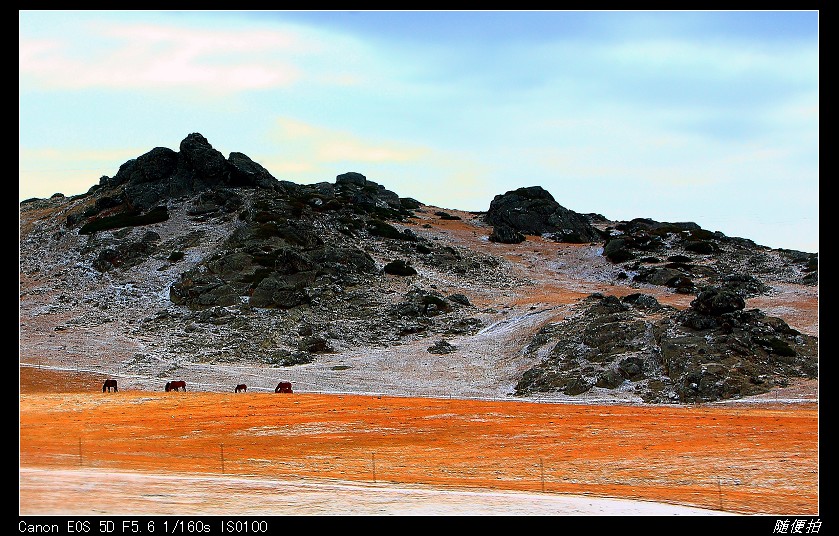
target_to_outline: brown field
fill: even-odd
[[[101,393],[103,376],[20,367],[19,426],[20,467],[214,475],[224,477],[248,476],[278,479],[337,479],[344,481],[393,483],[455,489],[508,490],[636,499],[745,514],[819,515],[818,404],[773,402],[694,406],[591,405],[350,395],[186,392],[123,390],[117,393]],[[20,514],[41,511],[37,503],[50,498],[21,491]],[[212,502],[202,506],[212,514]]]

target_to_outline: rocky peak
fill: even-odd
[[[485,221],[498,228],[493,234],[493,241],[513,243],[521,242],[521,235],[545,235],[559,242],[584,243],[600,240],[603,236],[585,217],[560,205],[549,192],[539,186],[530,186],[516,189],[494,197],[485,216]]]
[[[228,160],[199,133],[192,133],[182,140],[177,151],[163,147],[157,147],[138,157],[122,164],[114,177],[103,176],[97,187],[92,188],[90,193],[95,193],[97,197],[114,197],[118,193],[126,204],[133,209],[144,211],[171,198],[193,195],[205,190],[223,187],[273,188],[279,183],[266,169],[242,153],[231,153]]]

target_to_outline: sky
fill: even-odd
[[[85,193],[105,175],[113,177],[121,164],[160,146],[177,150],[188,133],[199,132],[225,156],[240,151],[266,168],[275,178],[303,184],[334,182],[337,175],[353,170],[399,194],[441,208],[485,212],[495,196],[520,187],[541,186],[562,206],[579,213],[597,213],[613,220],[645,218],[669,222],[695,222],[705,229],[752,240],[764,246],[818,253],[819,229],[819,72],[819,11],[20,11],[19,16],[19,200]]]

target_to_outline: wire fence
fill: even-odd
[[[299,457],[276,457],[268,451],[258,458],[249,453],[243,456],[235,443],[221,443],[203,448],[200,452],[160,444],[160,438],[152,438],[155,443],[140,441],[132,444],[130,450],[115,451],[93,439],[79,437],[65,452],[55,451],[21,456],[21,464],[37,466],[68,467],[202,476],[270,478],[277,481],[280,493],[283,480],[300,479],[365,482],[375,484],[424,485],[439,489],[478,489],[621,498],[673,504],[736,513],[776,513],[788,508],[807,510],[806,504],[818,504],[818,498],[800,492],[767,488],[763,480],[746,481],[733,475],[699,478],[658,474],[622,476],[618,470],[611,474],[595,471],[573,471],[565,461],[542,456],[526,459],[467,461],[456,458],[444,463],[373,450],[363,453],[349,451],[338,454],[324,453]]]
[[[764,473],[753,467],[743,471],[719,471],[719,466],[704,469],[696,459],[688,462],[664,453],[657,459],[645,458],[640,449],[627,455],[635,461],[598,457],[588,460],[575,457],[573,445],[561,458],[556,453],[516,450],[516,438],[510,438],[510,455],[505,459],[467,446],[441,447],[431,442],[422,449],[364,449],[358,446],[338,451],[336,446],[324,444],[317,450],[297,451],[293,439],[269,423],[264,430],[252,430],[247,433],[270,435],[272,440],[258,454],[244,444],[253,440],[239,431],[239,439],[202,445],[197,450],[194,442],[203,440],[201,430],[182,431],[180,437],[164,430],[132,442],[122,451],[106,440],[107,430],[103,430],[101,438],[80,435],[68,444],[67,438],[35,450],[21,451],[21,464],[86,467],[100,469],[126,469],[156,472],[174,471],[189,474],[260,476],[273,479],[294,478],[322,478],[376,483],[421,484],[439,487],[474,488],[619,497],[670,503],[738,513],[778,512],[778,502],[805,510],[818,502],[817,474],[813,489],[797,489],[776,474]],[[189,384],[190,391],[233,392],[233,385]],[[791,472],[806,465],[797,462],[788,466]],[[82,371],[112,376],[92,367]],[[444,457],[431,451],[452,448]],[[729,466],[736,469],[745,465],[739,462]],[[655,467],[643,466],[654,460]],[[725,459],[726,453],[719,453],[719,459]],[[144,377],[162,383],[161,379]]]

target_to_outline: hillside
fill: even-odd
[[[127,388],[160,390],[169,379],[184,379],[192,390],[228,391],[241,382],[254,390],[273,390],[278,381],[291,381],[298,392],[378,393],[391,395],[572,401],[690,403],[749,398],[818,377],[818,255],[811,253],[773,249],[684,222],[612,221],[598,214],[579,214],[560,205],[549,192],[531,186],[498,195],[486,212],[472,213],[404,198],[356,172],[343,173],[332,182],[304,185],[278,180],[241,152],[225,158],[200,134],[189,134],[177,151],[158,147],[122,165],[114,177],[103,177],[86,194],[23,201],[20,208],[20,363],[88,371],[114,376]]]

